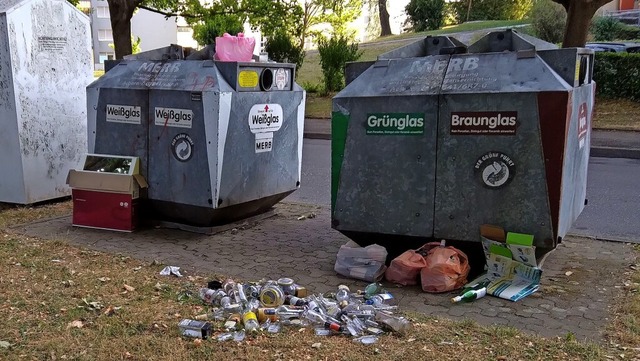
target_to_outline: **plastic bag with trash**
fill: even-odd
[[[462,251],[450,246],[446,246],[443,240],[441,243],[435,242],[428,243],[421,248],[428,254],[425,256],[426,265],[420,272],[422,288],[425,292],[437,293],[446,292],[458,289],[467,283],[467,278],[470,268],[467,256]]]
[[[426,261],[421,253],[422,248],[415,250],[410,250],[406,251],[391,261],[391,262],[385,273],[385,278],[387,281],[406,286],[409,285],[414,285],[418,284],[421,270],[426,266]]]
[[[251,61],[252,59],[255,46],[255,39],[252,37],[244,37],[244,33],[238,33],[238,36],[233,36],[225,32],[222,37],[216,37],[215,48],[215,60],[226,61]]]
[[[349,241],[345,245],[341,246],[338,252],[334,268],[337,273],[347,277],[358,279],[370,282],[375,282],[380,280],[383,276],[386,269],[385,261],[386,263],[387,252],[385,248],[379,245],[375,244],[365,247],[361,247],[353,241]]]

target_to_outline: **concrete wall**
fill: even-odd
[[[16,118],[15,98],[13,88],[13,80],[10,57],[9,38],[9,30],[7,26],[7,19],[6,14],[0,12],[0,125],[3,129],[0,133],[0,169],[9,171],[3,171],[0,180],[0,201],[11,202],[17,202],[23,199],[20,195],[24,194],[24,185],[21,158],[20,145],[18,133],[18,126]]]
[[[20,143],[20,156],[11,160],[0,169],[17,169],[21,164],[23,169],[24,191],[0,187],[0,201],[26,204],[69,195],[69,189],[66,185],[66,177],[69,169],[77,167],[83,154],[87,152],[86,141],[86,87],[93,79],[89,18],[64,0],[25,0],[16,8],[6,13],[7,42],[1,45],[9,50],[15,105],[15,118],[1,120],[10,125],[16,124],[18,131],[17,137]]]

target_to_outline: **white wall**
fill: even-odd
[[[172,44],[178,44],[176,17],[165,19],[164,15],[148,11],[140,8],[134,15],[131,21],[131,29],[134,40],[139,36],[141,40],[140,46],[142,51],[146,51],[168,46]]]

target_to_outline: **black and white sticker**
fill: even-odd
[[[281,128],[283,121],[283,110],[280,104],[256,104],[252,106],[249,112],[248,123],[252,133],[260,133],[277,131]]]
[[[141,124],[141,106],[122,105],[118,105],[106,104],[106,121],[111,122],[129,124]]]
[[[193,114],[192,110],[188,109],[169,108],[161,107],[155,107],[155,125],[162,126],[176,127],[185,128],[191,128],[193,120]]]
[[[474,168],[475,172],[485,186],[492,189],[498,189],[506,186],[514,177],[516,168],[515,163],[511,157],[501,152],[490,152],[479,157],[475,164]]]
[[[174,156],[178,161],[185,162],[189,160],[193,154],[193,149],[194,143],[190,136],[184,133],[180,133],[172,139],[171,146],[172,152]]]
[[[255,153],[271,152],[273,145],[273,132],[268,132],[266,133],[259,133],[255,134]]]
[[[288,73],[282,68],[280,68],[275,71],[275,82],[277,89],[281,90],[285,89],[285,87],[288,81]]]

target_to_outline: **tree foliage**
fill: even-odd
[[[562,6],[550,0],[538,0],[534,5],[531,14],[531,24],[536,36],[539,38],[552,43],[559,43],[562,41],[566,24],[566,12]]]
[[[356,33],[347,26],[358,18],[361,13],[363,5],[363,0],[314,0],[322,7],[323,11],[317,20],[329,24],[331,27],[331,37],[342,37],[352,39]]]
[[[362,56],[362,52],[358,50],[358,44],[354,43],[349,44],[349,40],[344,36],[335,36],[328,39],[323,37],[319,38],[318,50],[320,57],[320,62],[324,80],[325,88],[326,92],[333,92],[341,90],[344,86],[344,68],[347,62],[356,61]]]
[[[272,60],[279,62],[290,63],[296,64],[297,69],[301,68],[305,55],[305,53],[302,47],[297,44],[297,39],[295,39],[284,31],[277,32],[267,39],[266,50]],[[298,74],[296,71],[296,77]]]
[[[231,21],[227,22],[219,19],[223,16],[235,16],[244,24],[245,20],[253,27],[260,30],[267,37],[281,30],[295,36],[299,36],[301,29],[303,10],[296,0],[212,0],[202,3],[198,0],[107,0],[109,5],[116,55],[118,59],[131,53],[130,28],[130,22],[134,12],[138,7],[167,16],[183,16],[191,26],[204,25],[203,36],[212,30],[217,31],[221,25],[230,26],[235,24]],[[234,31],[233,26],[224,31]]]
[[[232,14],[228,15],[217,15],[207,18],[202,21],[192,23],[193,33],[193,38],[197,41],[199,45],[203,46],[215,43],[216,37],[222,36],[225,32],[231,35],[236,35],[244,30],[244,25],[240,17]]]
[[[445,0],[411,0],[405,9],[411,23],[414,31],[436,30],[443,26],[445,15]]]

